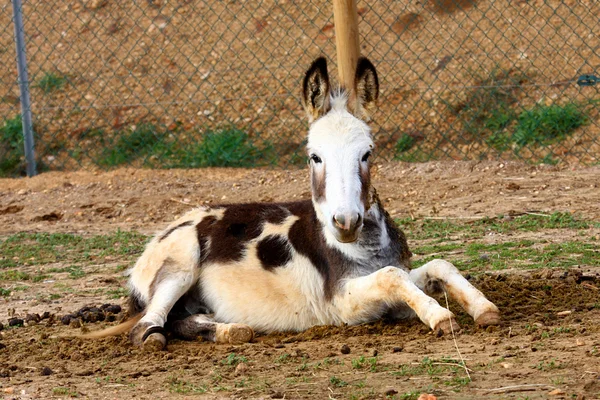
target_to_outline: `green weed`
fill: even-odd
[[[57,91],[63,88],[66,84],[68,80],[65,76],[52,72],[46,72],[39,81],[37,85],[44,93],[48,94],[52,92]]]
[[[553,142],[562,140],[572,133],[575,129],[588,123],[588,118],[581,106],[574,103],[568,103],[564,105],[553,104],[548,106],[544,105],[538,105],[530,110],[523,111],[518,118],[518,123],[515,129],[512,139],[519,147],[530,145],[548,144]]]
[[[194,393],[201,394],[205,393],[209,390],[206,385],[195,385],[187,381],[181,380],[175,377],[171,377],[168,381],[169,387],[169,391],[172,393],[187,394]]]
[[[0,177],[5,177],[19,174],[24,171],[25,164],[23,160],[24,154],[22,124],[21,116],[18,115],[13,118],[5,120],[3,125],[0,129]]]
[[[406,152],[413,148],[417,141],[416,138],[408,134],[403,134],[398,140],[395,147],[396,155],[398,155]]]
[[[349,384],[345,381],[335,376],[332,376],[330,379],[330,384],[335,387],[344,387],[348,385]]]
[[[237,355],[236,353],[230,353],[225,359],[221,361],[221,363],[227,365],[232,366],[236,366],[240,363],[247,363],[248,361],[246,357],[241,355]]]
[[[40,265],[58,262],[69,262],[92,261],[98,259],[103,259],[108,256],[117,256],[128,258],[140,254],[148,237],[134,232],[126,232],[118,230],[114,234],[93,236],[88,238],[72,234],[54,233],[21,233],[13,235],[0,242],[0,269],[29,265]],[[73,278],[84,272],[74,266],[68,271]]]

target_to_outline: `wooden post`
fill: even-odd
[[[359,42],[358,21],[357,7],[356,0],[333,0],[333,7],[337,54],[340,84],[349,90],[353,88],[357,62],[360,54]]]

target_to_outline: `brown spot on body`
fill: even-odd
[[[206,262],[236,262],[242,259],[248,242],[257,238],[261,233],[265,223],[280,224],[291,214],[286,209],[284,204],[273,204],[251,203],[249,204],[234,204],[221,206],[225,209],[222,218],[218,220],[212,216],[205,217],[201,222],[197,224],[196,229],[201,256],[199,266]]]
[[[269,235],[260,241],[257,246],[257,256],[259,259],[263,268],[271,272],[275,268],[286,265],[292,258],[290,250],[290,245],[286,238],[280,235]]]

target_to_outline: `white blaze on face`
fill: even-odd
[[[335,225],[334,218],[337,214],[348,217],[357,214],[362,222],[365,211],[362,196],[362,190],[361,171],[368,175],[368,155],[374,146],[368,125],[348,112],[346,108],[346,97],[338,96],[330,99],[332,108],[328,113],[314,122],[310,127],[307,147],[311,168],[311,174],[320,181],[325,180],[319,186],[324,187],[324,196],[318,196],[313,186],[313,198],[319,219],[338,240],[340,240],[339,231]]]

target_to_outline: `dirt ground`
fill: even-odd
[[[600,398],[600,276],[598,268],[584,265],[567,270],[493,271],[474,274],[468,278],[502,309],[503,325],[483,330],[474,326],[466,314],[450,303],[462,328],[455,337],[435,335],[419,322],[386,321],[354,327],[316,327],[300,334],[284,333],[257,337],[254,342],[238,346],[171,340],[166,352],[148,353],[129,345],[125,335],[96,341],[59,337],[80,332],[80,327],[62,325],[59,317],[87,305],[125,304],[125,298],[113,299],[101,291],[79,296],[77,291],[54,301],[39,300],[48,282],[32,283],[35,290],[0,297],[0,321],[6,326],[0,333],[0,398],[19,399],[77,397],[95,399],[157,398],[183,397],[246,398],[416,399],[419,392],[435,394],[439,398],[530,398]],[[306,170],[244,170],[240,169],[156,170],[123,169],[104,173],[76,172],[43,174],[31,179],[0,179],[0,239],[22,232],[72,233],[86,236],[123,230],[151,234],[193,206],[226,202],[281,201],[310,197]],[[569,212],[585,220],[600,221],[600,168],[540,166],[494,162],[439,162],[420,164],[378,164],[373,182],[394,218],[466,220],[525,212],[536,213]],[[124,281],[113,267],[124,260],[114,259],[95,260],[96,273],[70,281],[75,288],[119,287]],[[18,328],[7,327],[8,317],[45,312],[56,316]],[[580,231],[539,231],[550,240],[581,236]],[[84,329],[99,329],[108,323],[86,323]],[[597,228],[584,233],[597,236],[600,232]],[[419,245],[406,231],[411,246]],[[471,381],[459,360],[462,355]],[[117,320],[126,317],[123,311],[115,316]]]

